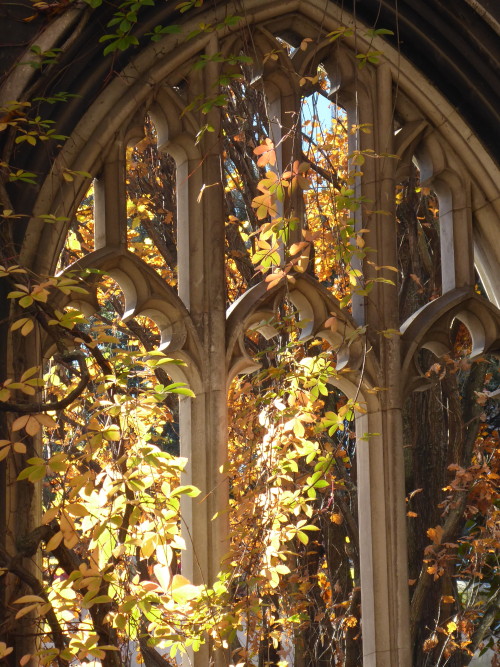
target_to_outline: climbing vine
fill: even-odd
[[[34,276],[17,255],[16,226],[27,220],[10,205],[9,187],[36,185],[37,173],[16,167],[16,147],[60,146],[66,139],[51,120],[38,115],[37,104],[65,104],[74,96],[66,92],[7,103],[0,111],[0,126],[7,148],[2,159],[1,278],[7,286],[9,333],[14,341],[31,341],[42,332],[52,343],[52,355],[40,365],[20,368],[18,375],[1,379],[0,406],[9,432],[0,442],[0,457],[12,481],[30,497],[40,488],[43,513],[36,527],[0,552],[0,571],[8,600],[4,642],[0,642],[0,659],[12,656],[17,628],[36,628],[37,641],[17,660],[19,664],[66,665],[99,661],[105,666],[131,663],[167,664],[208,642],[228,655],[228,665],[288,665],[299,655],[307,664],[360,665],[362,631],[356,466],[359,437],[354,421],[368,409],[358,396],[348,397],[337,388],[346,370],[338,363],[342,347],[367,355],[366,326],[347,328],[354,299],[369,298],[377,282],[408,289],[415,310],[440,292],[432,264],[438,264],[436,195],[422,187],[415,171],[395,191],[401,250],[399,267],[378,266],[369,231],[358,224],[359,214],[372,204],[356,193],[365,162],[396,156],[349,148],[349,137],[377,130],[367,125],[349,126],[344,110],[331,100],[318,112],[318,100],[327,98],[330,83],[322,65],[297,81],[302,106],[281,136],[276,136],[263,91],[251,78],[251,66],[277,63],[282,53],[313,48],[309,37],[295,47],[283,41],[256,63],[252,52],[204,54],[192,59],[193,72],[217,65],[221,70],[213,94],[190,97],[182,112],[201,118],[196,146],[214,134],[213,113],[220,114],[226,223],[226,300],[231,303],[259,281],[277,298],[271,314],[244,331],[244,343],[256,370],[234,379],[229,390],[228,460],[222,472],[229,481],[230,551],[216,580],[197,586],[180,573],[186,545],[180,511],[182,497],[198,498],[200,490],[180,481],[188,462],[179,452],[178,397],[194,398],[192,388],[176,378],[183,363],[161,352],[159,327],[146,317],[124,320],[124,298],[119,285],[99,269],[80,269],[77,262],[94,250],[94,192],[90,173],[65,167],[60,175],[67,184],[83,178],[89,186],[73,221],[49,211],[39,216],[40,223],[57,226],[70,223],[57,275]],[[453,351],[443,359],[426,358],[425,374],[432,387],[426,398],[411,398],[408,409],[452,420],[438,474],[426,480],[411,425],[406,427],[408,526],[413,548],[410,565],[415,664],[467,664],[476,650],[493,645],[498,613],[498,414],[491,398],[499,372],[491,358],[469,363],[470,338],[464,325],[455,325]],[[177,189],[174,161],[157,150],[157,132],[151,117],[146,115],[143,140],[127,151],[127,248],[151,267],[173,288],[177,286]],[[116,7],[101,39],[104,57],[138,46],[141,14],[155,0],[128,0]],[[321,335],[307,335],[309,323],[294,302],[293,290],[305,279],[316,280],[335,307],[322,322]],[[244,19],[236,15],[183,32],[182,15],[202,6],[203,0],[178,3],[176,24],[157,25],[144,35],[155,43],[169,34],[185,41],[238,26]],[[43,73],[58,63],[62,50],[31,45],[29,66]],[[377,64],[382,52],[355,53],[359,69]],[[66,304],[96,297],[94,313]],[[279,154],[287,143],[294,143],[290,163],[280,165]],[[327,35],[332,44],[353,34],[344,28]],[[367,334],[389,338],[401,332],[390,329]],[[376,28],[367,34],[372,39],[391,32]],[[85,0],[92,10],[99,9],[102,0]],[[367,279],[363,266],[374,267],[376,276]]]

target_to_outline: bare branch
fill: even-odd
[[[76,351],[59,356],[59,360],[68,362],[77,361],[81,375],[78,385],[64,398],[58,401],[44,403],[28,404],[9,402],[0,402],[0,411],[7,412],[15,412],[23,414],[31,414],[49,411],[55,411],[64,409],[80,396],[90,381],[90,375],[87,368],[84,355],[81,351]]]

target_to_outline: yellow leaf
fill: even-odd
[[[25,454],[27,450],[26,446],[24,443],[20,442],[14,442],[13,444],[13,448],[15,452],[21,454]]]
[[[59,511],[60,510],[56,507],[52,507],[45,512],[42,518],[42,524],[47,524],[51,522],[57,515]]]
[[[46,547],[46,551],[49,552],[54,550],[59,546],[62,541],[63,537],[63,532],[59,531],[47,542]]]
[[[38,373],[39,369],[37,365],[26,370],[22,375],[20,379],[21,382],[25,382],[30,378]]]
[[[40,606],[38,610],[38,614],[39,616],[43,616],[52,608],[52,604],[49,602]]]
[[[447,623],[446,629],[447,627],[447,633],[450,635],[457,630],[458,626],[457,625],[454,621],[450,621],[452,622]]]
[[[296,437],[301,438],[305,435],[305,430],[303,425],[300,420],[295,420],[294,423],[293,427],[293,431],[296,436]]]
[[[148,538],[143,540],[141,544],[141,552],[144,557],[148,558],[154,553],[157,543],[158,537],[156,534],[152,534]]]
[[[172,588],[173,590],[180,587],[187,585],[190,585],[191,583],[187,578],[181,575],[177,574],[173,576],[172,583]]]
[[[56,428],[57,424],[55,420],[47,414],[39,413],[40,414],[35,414],[34,417],[38,423],[47,428]]]
[[[297,254],[305,248],[309,246],[310,245],[309,243],[305,241],[300,241],[302,242],[295,243],[290,246],[289,251],[290,255],[292,256]]]
[[[170,568],[167,566],[156,564],[153,569],[156,577],[160,585],[164,592],[168,592],[171,582],[173,586],[171,575]],[[189,584],[188,580],[185,581]],[[174,576],[180,576],[179,574]]]
[[[15,650],[11,647],[6,647],[8,646],[4,642],[0,642],[0,659],[5,657],[11,653]]]
[[[5,388],[1,388],[3,389],[0,389],[0,401],[8,401],[11,395],[11,391]]]
[[[27,421],[25,425],[25,429],[29,436],[30,435],[34,435],[39,431],[40,427],[40,425],[37,419],[37,416],[30,416]]]
[[[28,322],[30,321],[30,318],[26,317],[22,318],[21,318],[13,323],[10,328],[10,331],[14,331],[22,327]]]
[[[65,506],[65,510],[74,516],[79,517],[83,517],[88,516],[89,512],[83,505],[77,503],[73,503]]]
[[[31,611],[35,609],[38,605],[39,604],[33,604],[26,607],[25,607],[18,611],[15,616],[15,619],[18,619],[29,613]]]
[[[297,534],[297,536],[299,540],[302,544],[307,545],[309,541],[309,539],[307,535],[303,532],[302,531],[298,531]]]
[[[174,575],[172,582],[172,597],[176,603],[183,604],[199,596],[200,588],[191,584],[186,578],[181,575]]]
[[[14,601],[14,604],[37,603],[44,603],[45,601],[42,597],[35,595],[33,595],[29,594],[31,595],[26,595],[21,597]]]
[[[33,320],[29,319],[22,327],[21,329],[21,333],[23,336],[27,336],[34,328],[34,324]]]
[[[79,538],[77,534],[75,533],[69,534],[69,533],[64,535],[64,542],[65,546],[69,549],[73,549],[79,542]]]
[[[436,545],[441,543],[443,532],[443,528],[439,525],[434,528],[429,528],[426,533],[427,535],[433,542]]]
[[[113,424],[108,427],[102,431],[102,435],[106,440],[113,441],[119,441],[121,437],[120,429],[117,425],[113,425]]]
[[[69,533],[74,532],[75,526],[73,521],[66,511],[63,510],[61,514],[60,522],[62,533]]]

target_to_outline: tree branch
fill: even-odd
[[[479,418],[484,408],[475,401],[475,392],[480,390],[484,385],[485,376],[488,369],[488,362],[482,361],[473,365],[468,378],[464,392],[464,398],[463,431],[464,429],[462,452],[463,452],[462,465],[466,465],[471,458],[480,423]],[[424,563],[412,597],[410,618],[412,643],[414,643],[421,615],[424,608],[428,590],[433,580],[433,575],[428,572],[426,564]],[[469,488],[458,492],[454,503],[443,524],[442,544],[453,541],[466,506]]]
[[[28,586],[32,590],[33,594],[43,599],[45,603],[49,603],[49,601],[42,584],[36,577],[23,568],[19,561],[24,557],[20,554],[14,557],[10,557],[2,550],[1,554],[7,570],[16,576]],[[50,627],[52,639],[55,647],[61,651],[67,648],[68,644],[60,626],[52,606],[44,615]],[[57,662],[60,667],[65,667],[69,665],[69,662],[57,655]]]
[[[60,361],[76,361],[79,367],[81,378],[77,386],[64,398],[58,401],[44,403],[28,404],[9,402],[0,402],[0,411],[7,412],[15,412],[23,414],[31,414],[49,411],[63,410],[67,407],[80,396],[89,383],[90,377],[85,361],[85,357],[81,351],[68,353],[60,356]]]

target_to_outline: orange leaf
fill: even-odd
[[[442,526],[439,525],[434,528],[429,528],[426,533],[428,537],[432,540],[435,545],[440,544],[442,539],[443,534],[443,530]]]
[[[36,416],[29,416],[28,420],[25,426],[25,429],[29,436],[30,435],[35,435],[40,429],[40,424],[37,419]]]
[[[14,420],[11,427],[13,432],[21,429],[24,428],[30,418],[30,416],[28,415],[24,415]]]

